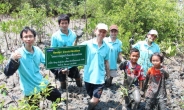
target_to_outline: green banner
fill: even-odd
[[[65,68],[74,66],[85,65],[86,63],[86,45],[81,45],[79,46],[62,47],[58,48],[46,48],[45,51],[46,67],[48,69],[61,68]]]

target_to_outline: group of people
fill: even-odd
[[[154,107],[152,106],[157,104],[161,110],[165,110],[166,106],[166,100],[165,79],[168,78],[168,74],[162,65],[163,60],[163,56],[160,52],[160,48],[154,41],[158,36],[158,32],[155,30],[150,30],[146,36],[146,38],[144,41],[140,41],[132,46],[130,53],[129,60],[125,60],[122,56],[122,42],[117,38],[119,30],[117,25],[111,25],[109,29],[110,31],[110,36],[106,37],[108,30],[108,26],[103,23],[98,23],[94,31],[96,37],[90,40],[84,42],[78,45],[87,45],[87,63],[84,67],[83,79],[87,93],[91,98],[88,104],[88,110],[93,110],[98,103],[101,96],[103,90],[105,86],[112,86],[113,78],[118,76],[117,69],[124,70],[125,78],[129,83],[139,87],[141,91],[145,92],[146,103],[145,110],[150,110]],[[46,88],[49,88],[49,94],[46,98],[53,102],[61,98],[61,94],[58,89],[52,86],[50,82],[41,75],[39,67],[40,63],[45,63],[45,56],[41,50],[36,46],[33,45],[35,41],[36,37],[36,32],[32,28],[26,27],[20,32],[20,37],[23,42],[23,46],[12,53],[9,61],[4,70],[5,75],[8,76],[13,75],[17,70],[20,78],[20,85],[22,90],[25,97],[33,96]],[[60,47],[73,46],[77,45],[77,41],[82,36],[77,36],[69,27],[70,19],[68,15],[63,14],[58,17],[59,30],[52,35],[51,40],[51,47]],[[69,71],[66,69],[61,67],[60,69],[51,69],[51,71],[60,82],[61,86],[59,87],[62,89],[66,89],[66,76],[67,74],[70,78],[74,78],[78,87],[82,87],[82,80],[78,69],[75,65],[74,67],[69,67]],[[121,61],[118,69],[117,65],[117,60]]]

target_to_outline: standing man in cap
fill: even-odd
[[[109,59],[110,71],[110,75],[109,79],[106,79],[106,85],[107,87],[111,86],[113,78],[114,77],[118,76],[117,75],[117,60],[120,59],[118,60],[123,61],[122,54],[122,42],[117,38],[118,32],[118,26],[116,25],[111,25],[110,28],[110,36],[105,38],[104,39],[105,43],[106,42],[110,49],[109,54]]]
[[[160,52],[160,47],[154,42],[158,36],[158,32],[157,31],[152,29],[153,30],[150,30],[146,36],[146,39],[144,41],[140,41],[133,45],[132,44],[132,48],[137,48],[140,52],[140,57],[138,61],[138,65],[139,63],[143,68],[144,72],[144,76],[146,76],[147,71],[152,65],[151,61],[150,63],[150,58],[152,54],[156,52]]]
[[[87,92],[91,99],[89,102],[88,106],[88,110],[93,110],[98,103],[102,93],[104,86],[105,80],[105,76],[110,77],[109,72],[109,64],[108,59],[109,59],[108,55],[109,51],[109,47],[107,45],[103,40],[106,35],[108,30],[108,26],[107,25],[103,23],[99,23],[96,27],[95,32],[96,37],[90,40],[84,42],[80,45],[86,45],[87,47],[87,63],[84,67],[84,71],[83,78]]]

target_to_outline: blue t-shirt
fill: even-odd
[[[105,60],[106,60],[110,59],[108,58],[109,48],[105,42],[103,42],[103,43],[99,48],[98,45],[95,40],[97,39],[95,38],[93,39],[92,39],[88,41],[83,42],[81,45],[87,45],[87,63],[84,68],[83,80],[86,82],[94,84],[104,84],[105,74],[106,74],[105,67]]]
[[[134,48],[137,48],[140,52],[140,58],[138,60],[138,64],[139,64],[143,67],[144,71],[144,76],[146,76],[147,71],[151,66],[152,68],[152,63],[150,62],[150,58],[152,54],[156,52],[160,52],[160,48],[159,47],[156,43],[152,42],[153,43],[149,46],[146,40],[142,41],[140,41],[137,43],[131,46]]]
[[[68,35],[65,34],[60,31],[62,30],[59,30],[52,35],[51,40],[51,47],[59,47],[72,46],[74,42],[76,39],[76,35],[72,30],[68,29]]]
[[[25,96],[29,96],[39,92],[47,86],[49,82],[47,81],[49,80],[44,79],[40,72],[40,67],[39,69],[40,63],[45,63],[45,56],[41,50],[38,47],[34,46],[33,45],[34,53],[31,53],[26,50],[24,46],[23,46],[17,50],[21,55],[22,57],[19,59],[20,65],[18,68],[18,72],[20,79],[20,86]]]
[[[122,52],[122,47],[121,49],[122,45],[122,42],[118,39],[114,40],[116,41],[114,42],[113,43],[110,37],[105,37],[107,38],[104,38],[105,43],[106,42],[110,49],[109,54],[109,60],[110,70],[117,70],[117,60],[120,52]]]

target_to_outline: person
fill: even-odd
[[[7,65],[5,66],[4,73],[6,76],[10,76],[13,75],[18,69],[18,73],[20,78],[20,86],[25,97],[29,97],[29,96],[33,97],[36,94],[40,92],[45,89],[50,89],[49,94],[46,98],[51,101],[54,102],[59,98],[60,101],[61,95],[61,94],[57,89],[52,86],[51,85],[47,79],[43,78],[43,76],[41,75],[39,66],[42,62],[44,65],[45,61],[45,56],[41,50],[36,46],[33,46],[34,43],[36,39],[36,34],[35,30],[29,27],[25,27],[20,33],[20,37],[23,42],[24,43],[22,47],[18,48],[15,52],[12,53],[9,61]],[[30,102],[29,104],[34,104]]]
[[[106,74],[108,78],[110,77],[109,70],[109,64],[108,59],[109,59],[108,55],[109,51],[109,47],[107,45],[103,40],[106,35],[108,30],[108,26],[107,25],[103,23],[98,23],[100,24],[97,24],[96,28],[94,32],[95,32],[96,37],[90,40],[84,42],[79,45],[86,45],[87,47],[87,63],[84,67],[84,69],[83,80],[84,80],[87,93],[90,97],[91,99],[89,102],[88,106],[88,110],[93,110],[98,103],[102,93],[104,87],[105,79]]]
[[[153,30],[150,30],[146,36],[146,39],[144,41],[140,41],[133,45],[132,44],[132,48],[137,48],[140,52],[140,57],[138,61],[138,65],[139,64],[143,67],[144,71],[144,75],[145,77],[148,69],[149,68],[153,65],[152,64],[149,59],[150,59],[151,55],[156,52],[160,52],[160,47],[154,42],[157,38],[158,37],[158,33],[157,31],[152,29]]]
[[[128,96],[123,97],[125,98],[125,102],[127,107],[131,107],[131,109],[133,110],[137,110],[137,108],[140,102],[140,95],[141,95],[139,91],[140,90],[142,90],[143,86],[143,80],[145,80],[145,78],[143,74],[143,69],[138,63],[137,65],[138,58],[139,60],[140,53],[138,49],[134,48],[133,47],[130,51],[130,57],[129,55],[130,60],[129,61],[125,61],[119,65],[120,70],[124,70],[125,75],[124,76],[124,81],[123,85],[128,89]],[[131,106],[131,102],[133,96],[133,100],[134,106],[133,105]],[[132,91],[134,90],[138,90],[138,92],[136,91]]]
[[[122,51],[121,46],[122,48],[122,42],[117,38],[118,32],[118,26],[116,25],[111,25],[110,28],[110,35],[109,37],[105,37],[104,40],[108,45],[110,49],[109,53],[109,57],[110,73],[110,79],[107,79],[106,81],[106,85],[107,87],[112,85],[112,82],[113,78],[117,76],[117,65],[116,65],[118,60],[122,61],[121,62],[125,59],[122,58]]]
[[[145,110],[150,110],[154,109],[154,106],[157,105],[158,105],[159,108],[157,109],[162,110],[166,110],[166,104],[167,96],[165,82],[165,78],[166,80],[169,76],[170,75],[166,72],[166,68],[165,68],[161,65],[164,59],[164,56],[160,53],[155,53],[151,56],[150,61],[151,61],[153,65],[150,69],[149,67],[146,77],[145,85],[143,90],[145,91],[147,87],[146,95],[145,93],[146,101]]]
[[[78,39],[76,35],[72,30],[68,28],[69,26],[70,20],[69,16],[65,14],[61,14],[58,18],[58,24],[60,28],[59,30],[52,35],[51,40],[51,47],[64,47],[76,45]],[[61,87],[59,88],[64,89],[66,89],[66,75],[68,71],[68,69],[64,68],[60,68],[62,69],[54,69],[50,70],[55,74],[56,79],[60,79],[59,80],[61,84]],[[80,77],[79,71],[77,67],[78,66],[72,66],[74,67],[69,67],[69,72],[68,76],[71,78],[75,78],[76,82],[76,84],[78,87],[82,87],[82,81]]]

